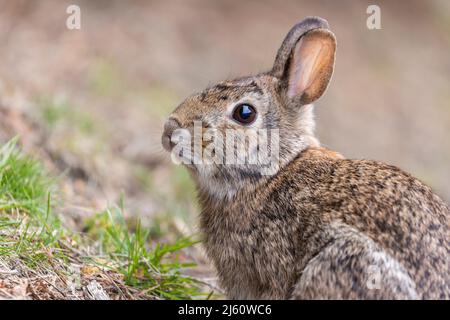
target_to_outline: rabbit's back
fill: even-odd
[[[338,159],[321,150],[310,149],[304,152],[296,159],[274,183],[279,185],[273,188],[272,197],[279,198],[271,200],[277,202],[293,203],[300,218],[299,243],[301,262],[299,268],[303,268],[311,256],[325,245],[336,238],[332,231],[326,231],[329,226],[338,222],[366,236],[389,255],[398,261],[415,283],[418,294],[424,298],[448,298],[450,293],[449,258],[449,208],[429,187],[396,167],[375,161]]]

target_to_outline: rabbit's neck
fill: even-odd
[[[244,174],[237,176],[233,176],[233,172],[220,172],[219,175],[200,177],[198,176],[195,178],[200,198],[209,199],[215,203],[224,203],[224,204],[237,201],[236,197],[243,194],[250,194],[259,186],[264,185],[270,176],[255,174]]]

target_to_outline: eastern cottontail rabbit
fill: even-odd
[[[336,44],[335,38],[326,21],[320,18],[309,17],[293,27],[281,45],[272,70],[258,75],[222,82],[188,98],[172,113],[166,124],[162,140],[165,148],[172,151],[180,140],[174,138],[176,132],[181,131],[196,135],[194,125],[197,120],[203,124],[200,134],[211,128],[225,135],[232,129],[259,130],[277,130],[279,145],[270,147],[279,151],[278,163],[273,174],[263,174],[260,164],[234,164],[194,161],[186,164],[196,182],[202,210],[200,224],[207,253],[217,268],[219,279],[229,298],[238,299],[302,299],[306,298],[383,299],[446,299],[450,298],[449,251],[449,207],[427,186],[396,167],[374,161],[345,159],[339,154],[322,148],[313,133],[314,125],[311,103],[320,97],[326,88],[333,72]],[[198,154],[210,148],[203,137],[199,148],[191,153],[185,150],[177,154],[177,159],[198,159]],[[216,148],[208,153],[214,157],[225,152]],[[228,153],[241,153],[236,149],[226,149]],[[188,147],[195,146],[190,139]]]

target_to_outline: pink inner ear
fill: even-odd
[[[326,49],[328,45],[321,39],[308,38],[306,37],[300,39],[294,50],[289,73],[289,83],[288,96],[291,98],[300,95],[308,89],[313,83],[322,65],[321,61],[328,53]]]

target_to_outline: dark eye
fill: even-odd
[[[235,107],[235,108],[232,115],[233,119],[240,123],[245,124],[249,124],[253,122],[255,120],[256,116],[256,111],[254,107],[248,104],[240,104]]]

